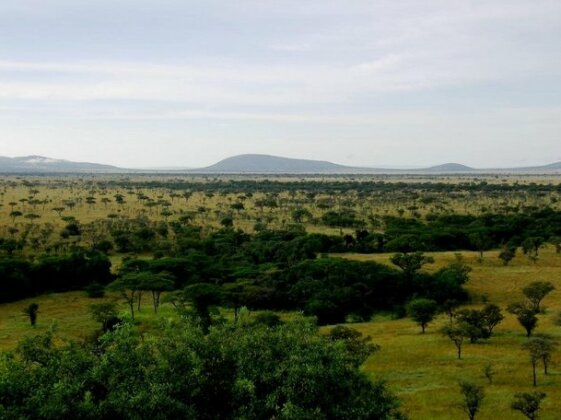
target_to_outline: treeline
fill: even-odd
[[[410,218],[384,217],[385,230],[383,236],[383,244],[378,240],[371,250],[375,252],[473,250],[480,251],[507,246],[521,246],[529,239],[544,244],[546,240],[558,242],[561,235],[561,212],[547,209],[527,214],[486,214],[478,216],[470,215],[428,215],[426,222]]]
[[[112,281],[113,277],[110,271],[111,263],[107,256],[101,253],[78,250],[67,255],[47,256],[40,257],[34,260],[30,260],[19,257],[0,257],[0,303],[8,302],[50,292],[62,292],[82,289],[93,284],[106,285]]]
[[[443,215],[429,214],[425,219],[387,216],[370,220],[371,225],[376,226],[376,230],[364,228],[365,222],[358,219],[355,212],[349,210],[327,211],[320,220],[327,226],[356,229],[353,234],[338,235],[306,234],[301,226],[295,223],[286,230],[278,231],[264,230],[253,235],[237,231],[233,235],[230,230],[217,231],[205,238],[201,237],[201,229],[186,222],[152,223],[142,219],[114,222],[110,222],[109,233],[113,242],[107,248],[114,248],[119,252],[156,252],[162,255],[180,255],[192,249],[205,249],[210,252],[213,248],[232,247],[237,248],[242,245],[249,254],[253,254],[257,260],[266,260],[270,262],[296,260],[303,258],[311,258],[317,253],[339,253],[348,252],[369,253],[422,251],[426,252],[470,250],[482,252],[491,249],[523,246],[526,240],[542,245],[548,241],[555,244],[561,243],[561,212],[547,209],[538,212],[509,214],[457,215]],[[235,238],[232,244],[232,234]]]
[[[407,301],[416,296],[426,297],[441,303],[448,299],[463,301],[467,296],[462,286],[467,280],[466,268],[460,261],[431,275],[422,271],[422,256],[415,254],[407,255],[410,261],[397,269],[372,262],[363,262],[316,256],[331,251],[348,249],[341,237],[316,234],[310,235],[300,231],[264,231],[252,236],[232,229],[223,229],[205,238],[201,238],[189,227],[176,230],[177,244],[182,244],[175,255],[150,260],[130,259],[125,261],[119,271],[119,277],[127,280],[121,287],[130,291],[155,290],[143,284],[143,273],[168,275],[173,281],[173,289],[181,289],[198,284],[213,284],[212,296],[204,296],[208,301],[238,308],[244,306],[253,309],[301,310],[310,315],[316,316],[321,324],[344,322],[349,317],[356,320],[366,320],[376,311],[384,310],[403,313],[403,308]]]
[[[231,179],[205,175],[191,175],[195,180],[191,180],[162,176],[158,179],[144,180],[140,177],[136,178],[114,179],[105,181],[97,180],[98,184],[107,187],[116,187],[126,189],[135,189],[139,188],[156,189],[184,190],[194,192],[231,193],[278,193],[288,191],[299,191],[325,193],[347,192],[352,191],[366,194],[395,192],[406,193],[456,193],[460,192],[475,193],[479,192],[489,194],[494,193],[498,194],[516,192],[541,193],[561,192],[561,185],[557,184],[519,183],[490,183],[484,180],[477,180],[453,183],[443,182],[417,182],[395,181],[401,177],[384,176],[389,181],[371,181],[371,175],[362,176],[356,175],[345,177],[337,175],[331,177],[327,175],[323,176],[321,180],[315,180],[298,176],[292,176],[293,180],[275,180],[273,176],[268,175],[268,179],[259,178],[255,179]],[[282,178],[291,177],[283,175]]]

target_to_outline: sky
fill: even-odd
[[[555,0],[198,0],[5,0],[0,1],[0,156],[42,155],[56,158],[112,164],[123,167],[201,167],[236,154],[261,153],[300,158],[327,160],[347,165],[408,167],[457,162],[476,167],[506,167],[561,162],[561,1]]]

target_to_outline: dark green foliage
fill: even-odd
[[[89,306],[89,311],[94,321],[95,321],[101,324],[101,329],[104,333],[112,330],[123,321],[118,317],[117,305],[113,302],[107,302],[105,303],[93,304]]]
[[[447,325],[442,328],[441,331],[442,334],[450,339],[454,344],[456,348],[457,352],[457,358],[461,360],[462,352],[462,347],[465,339],[472,337],[472,326],[462,321],[454,320]]]
[[[340,325],[331,329],[328,335],[329,339],[335,342],[343,343],[349,355],[352,364],[354,364],[357,368],[365,362],[370,355],[380,350],[380,346],[371,343],[371,336],[364,337],[362,333],[352,328]]]
[[[345,345],[318,335],[314,327],[301,321],[272,329],[262,326],[236,328],[231,326],[213,328],[206,338],[199,330],[184,324],[163,326],[157,340],[144,338],[131,326],[126,324],[103,336],[98,345],[91,347],[81,347],[74,344],[55,346],[51,333],[25,339],[14,356],[4,355],[0,361],[0,418],[66,419],[88,419],[145,418],[158,419],[181,418],[204,419],[240,419],[301,418],[328,419],[404,419],[397,409],[397,398],[380,382],[371,382],[356,366]]]
[[[191,304],[203,333],[208,333],[212,321],[210,311],[211,307],[221,304],[223,300],[222,290],[218,286],[207,283],[198,283],[186,287],[183,292],[184,300]]]
[[[516,394],[511,406],[512,409],[518,411],[529,419],[532,420],[537,420],[540,408],[541,402],[546,398],[546,394],[542,392],[536,392],[532,393],[522,393]]]
[[[321,219],[324,224],[328,226],[339,227],[354,227],[359,224],[355,214],[353,210],[347,209],[342,211],[328,211],[322,215]]]
[[[407,310],[408,314],[421,328],[422,333],[425,333],[426,326],[434,319],[438,311],[438,306],[436,301],[429,299],[422,298],[418,298],[411,301],[407,306]]]
[[[474,420],[476,416],[480,409],[480,407],[484,398],[484,394],[483,387],[477,385],[473,383],[464,381],[459,384],[460,388],[463,398],[462,408],[467,415],[470,420]]]
[[[17,257],[5,258],[0,257],[0,277],[2,284],[0,291],[0,302],[9,302],[49,292],[61,292],[73,290],[80,290],[93,283],[107,284],[113,279],[110,271],[111,263],[105,255],[99,253],[77,250],[71,254],[60,256],[42,256],[31,262]]]
[[[270,327],[276,327],[283,324],[282,320],[278,314],[272,311],[264,311],[257,314],[254,318],[254,324],[261,324]]]
[[[470,309],[464,309],[456,312],[455,317],[460,321],[465,323],[470,326],[469,333],[470,342],[474,343],[481,339],[488,339],[491,337],[493,330],[504,318],[499,307],[493,304],[487,304],[482,310]]]
[[[525,303],[515,303],[508,306],[507,311],[515,315],[516,315],[517,319],[522,327],[526,330],[527,337],[530,337],[534,329],[536,328],[538,321],[534,307],[530,306]]]
[[[105,293],[105,287],[99,283],[95,282],[88,285],[84,288],[84,290],[89,298],[100,298],[104,297]]]
[[[543,299],[551,292],[555,289],[552,283],[548,281],[536,281],[529,284],[523,289],[523,293],[530,303],[534,311],[537,313],[541,312],[540,304]]]
[[[38,311],[40,306],[36,303],[32,303],[25,308],[24,308],[23,312],[29,319],[31,326],[35,326],[36,324]]]
[[[516,254],[516,246],[505,246],[499,254],[499,260],[500,258],[503,262],[503,266],[507,266],[514,258]]]
[[[407,253],[400,253],[396,254],[391,257],[391,262],[395,265],[402,269],[404,273],[408,278],[412,279],[419,270],[425,265],[434,263],[434,259],[431,257],[424,256],[422,252],[415,252],[411,254]]]
[[[531,338],[522,344],[523,348],[528,351],[532,365],[533,377],[533,385],[537,386],[537,377],[536,372],[537,364],[541,361],[543,364],[544,370],[544,374],[548,375],[548,367],[555,347],[555,343],[551,337],[544,335]]]

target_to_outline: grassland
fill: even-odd
[[[469,193],[443,194],[405,194],[399,190],[362,197],[355,191],[342,195],[318,193],[311,199],[307,191],[261,192],[250,195],[237,192],[209,193],[194,190],[186,200],[169,188],[125,188],[120,185],[106,185],[107,179],[79,180],[72,178],[8,178],[0,180],[0,237],[18,236],[29,231],[28,238],[38,238],[23,252],[30,255],[47,248],[50,243],[60,241],[59,232],[67,223],[53,208],[63,207],[62,216],[72,216],[83,225],[92,224],[92,229],[84,229],[79,241],[87,246],[96,230],[96,222],[117,214],[117,219],[146,217],[152,222],[177,220],[183,215],[190,215],[192,223],[206,230],[218,229],[223,217],[232,216],[236,228],[253,233],[258,222],[273,230],[292,223],[291,210],[305,207],[312,215],[301,224],[309,232],[337,234],[354,231],[326,226],[321,223],[321,215],[330,208],[351,208],[371,231],[377,229],[371,220],[386,215],[402,215],[421,218],[431,213],[479,214],[485,210],[500,212],[509,206],[561,209],[561,196],[558,192],[550,194],[473,195]],[[438,331],[448,320],[443,314],[422,334],[410,319],[392,319],[388,316],[377,315],[369,322],[352,325],[381,345],[381,350],[366,362],[364,369],[372,378],[384,378],[402,401],[404,409],[412,419],[450,419],[465,418],[458,406],[460,399],[458,380],[469,379],[485,386],[486,396],[479,419],[509,419],[523,418],[509,408],[514,393],[532,390],[530,360],[520,345],[526,340],[523,330],[512,315],[505,313],[506,317],[490,340],[477,344],[465,344],[462,361],[457,360],[454,345]],[[522,299],[521,289],[532,280],[550,280],[557,289],[543,301],[548,311],[541,315],[536,332],[549,334],[561,339],[561,327],[553,323],[561,310],[561,257],[551,246],[541,250],[537,264],[520,254],[506,268],[497,257],[498,251],[487,251],[481,263],[474,252],[463,252],[464,259],[473,268],[467,288],[473,298],[472,306],[477,307],[488,301],[503,307]],[[84,340],[98,328],[89,316],[88,305],[101,301],[87,298],[81,291],[40,296],[32,299],[0,305],[0,350],[12,350],[25,335],[43,332],[55,325],[59,335],[64,339]],[[561,347],[554,356],[549,375],[538,374],[538,389],[547,393],[541,419],[561,419]],[[177,316],[170,305],[164,303],[156,316],[146,295],[142,311],[136,314],[141,329],[155,333],[160,319]],[[558,183],[560,178],[505,178],[501,176],[476,179],[491,183]],[[390,254],[347,254],[338,256],[364,261],[375,261],[390,265]],[[37,328],[31,328],[21,310],[31,302],[40,304]],[[434,253],[435,263],[425,269],[436,270],[455,260],[455,253]],[[407,182],[472,182],[472,178],[414,178]],[[488,384],[481,369],[490,362],[496,373],[493,384]],[[125,255],[114,252],[110,256],[114,269],[120,265]],[[258,205],[262,200],[274,200],[277,205],[269,207]],[[126,201],[121,205],[114,200],[116,195],[123,195]],[[15,219],[9,216],[14,209],[23,214]],[[119,300],[119,295],[110,295],[101,300]],[[244,209],[234,210],[233,203],[243,203]],[[400,182],[404,179],[382,178],[386,182]],[[38,214],[39,219],[24,218],[29,214]],[[95,201],[88,204],[87,197],[94,197]],[[212,180],[198,179],[203,183]]]
[[[410,319],[393,320],[376,316],[372,322],[354,325],[358,330],[372,337],[374,342],[382,346],[382,350],[366,362],[365,370],[374,376],[386,379],[402,400],[405,408],[412,419],[457,419],[465,416],[457,406],[460,402],[458,381],[468,379],[485,386],[486,398],[478,419],[509,419],[524,418],[508,408],[515,392],[533,392],[530,361],[527,352],[521,349],[521,344],[526,340],[524,332],[513,315],[506,313],[506,319],[496,328],[496,333],[489,341],[478,344],[464,344],[462,360],[457,360],[452,342],[437,331],[447,322],[447,316],[441,315],[427,330],[426,334],[420,334],[419,329]],[[487,252],[483,263],[478,263],[475,253],[464,253],[464,257],[473,269],[467,288],[475,298],[474,306],[480,306],[483,299],[504,307],[521,299],[521,290],[528,282],[536,280],[549,280],[557,287],[545,300],[547,312],[541,315],[536,332],[549,334],[561,339],[561,327],[554,324],[554,320],[561,310],[561,255],[555,254],[554,249],[545,249],[536,265],[523,256],[517,257],[510,266],[504,267],[495,252]],[[559,419],[561,411],[561,355],[559,349],[553,360],[553,368],[547,378],[540,372],[538,379],[538,389],[549,394],[543,405],[542,419]],[[434,269],[454,259],[454,253],[431,254],[435,257]],[[488,384],[481,369],[489,362],[497,373],[493,384]],[[355,255],[351,258],[389,263],[389,255],[364,256]]]
[[[356,324],[352,326],[370,337],[383,349],[368,360],[364,368],[372,377],[385,379],[402,400],[404,408],[412,419],[450,419],[463,418],[459,405],[458,381],[462,379],[472,380],[485,386],[486,398],[479,419],[508,419],[522,418],[508,408],[515,392],[532,391],[530,362],[521,345],[526,339],[522,329],[512,315],[506,313],[506,319],[497,328],[496,333],[489,341],[478,344],[464,344],[463,360],[457,360],[454,345],[437,331],[448,321],[444,314],[428,327],[426,334],[420,334],[419,329],[409,318],[394,320],[382,315],[375,316],[371,322]],[[532,280],[550,280],[557,288],[545,299],[546,313],[540,316],[537,332],[550,334],[561,339],[561,327],[555,325],[554,320],[561,309],[561,255],[555,254],[553,248],[545,248],[536,265],[523,256],[518,256],[509,266],[504,267],[495,252],[488,252],[480,264],[475,253],[463,253],[465,260],[473,269],[467,289],[474,297],[473,306],[480,306],[483,300],[495,303],[502,307],[521,299],[521,289]],[[96,300],[88,299],[81,291],[43,296],[24,301],[0,305],[0,349],[13,349],[23,336],[43,332],[55,323],[59,336],[82,341],[98,327],[90,318],[87,307]],[[561,352],[554,356],[550,373],[546,378],[540,371],[537,388],[549,394],[543,405],[542,419],[558,419],[561,408]],[[154,315],[147,295],[137,319],[144,330],[155,332],[159,319],[176,316],[171,306],[163,304],[159,315]],[[39,323],[35,329],[31,329],[21,309],[33,301],[40,305]],[[435,263],[429,269],[437,269],[452,261],[456,256],[452,253],[434,253]],[[372,255],[344,255],[348,258],[376,261],[389,264],[389,254]],[[490,362],[496,372],[493,384],[488,384],[481,369]],[[104,299],[118,299],[117,294]]]

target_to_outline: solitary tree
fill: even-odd
[[[498,257],[503,261],[503,265],[506,266],[511,262],[514,258],[516,254],[516,247],[514,246],[506,246],[500,253]]]
[[[36,325],[37,317],[39,306],[37,303],[32,303],[23,310],[24,314],[28,316],[31,326],[35,326]]]
[[[490,384],[492,384],[495,373],[492,363],[488,363],[483,366],[482,371],[483,374]]]
[[[477,232],[469,236],[470,241],[475,248],[479,253],[479,262],[483,261],[484,252],[492,247],[492,243],[489,237],[485,233],[481,232]]]
[[[526,286],[523,290],[523,293],[530,302],[535,312],[540,313],[540,304],[543,299],[551,292],[555,289],[552,283],[548,281],[534,281]]]
[[[471,333],[470,332],[471,326],[463,321],[454,321],[441,329],[441,333],[449,338],[454,344],[457,350],[457,358],[461,360],[462,352],[462,347],[465,339],[470,337]]]
[[[482,402],[484,398],[484,392],[482,387],[470,382],[460,382],[459,387],[464,399],[462,404],[462,408],[467,415],[470,420],[474,420],[476,415],[480,408]]]
[[[510,305],[507,309],[510,313],[514,314],[522,327],[526,330],[526,336],[530,337],[533,331],[536,327],[538,322],[538,318],[536,317],[536,313],[534,309],[526,304],[522,303],[516,303]]]
[[[538,414],[542,400],[546,398],[546,394],[542,392],[536,392],[532,393],[521,393],[515,394],[515,398],[511,404],[511,408],[514,410],[519,411],[530,420],[535,420],[538,418]]]
[[[437,313],[438,307],[437,303],[433,300],[423,298],[419,298],[411,301],[407,306],[407,311],[409,315],[421,328],[422,333],[425,333],[426,326],[434,319]]]

